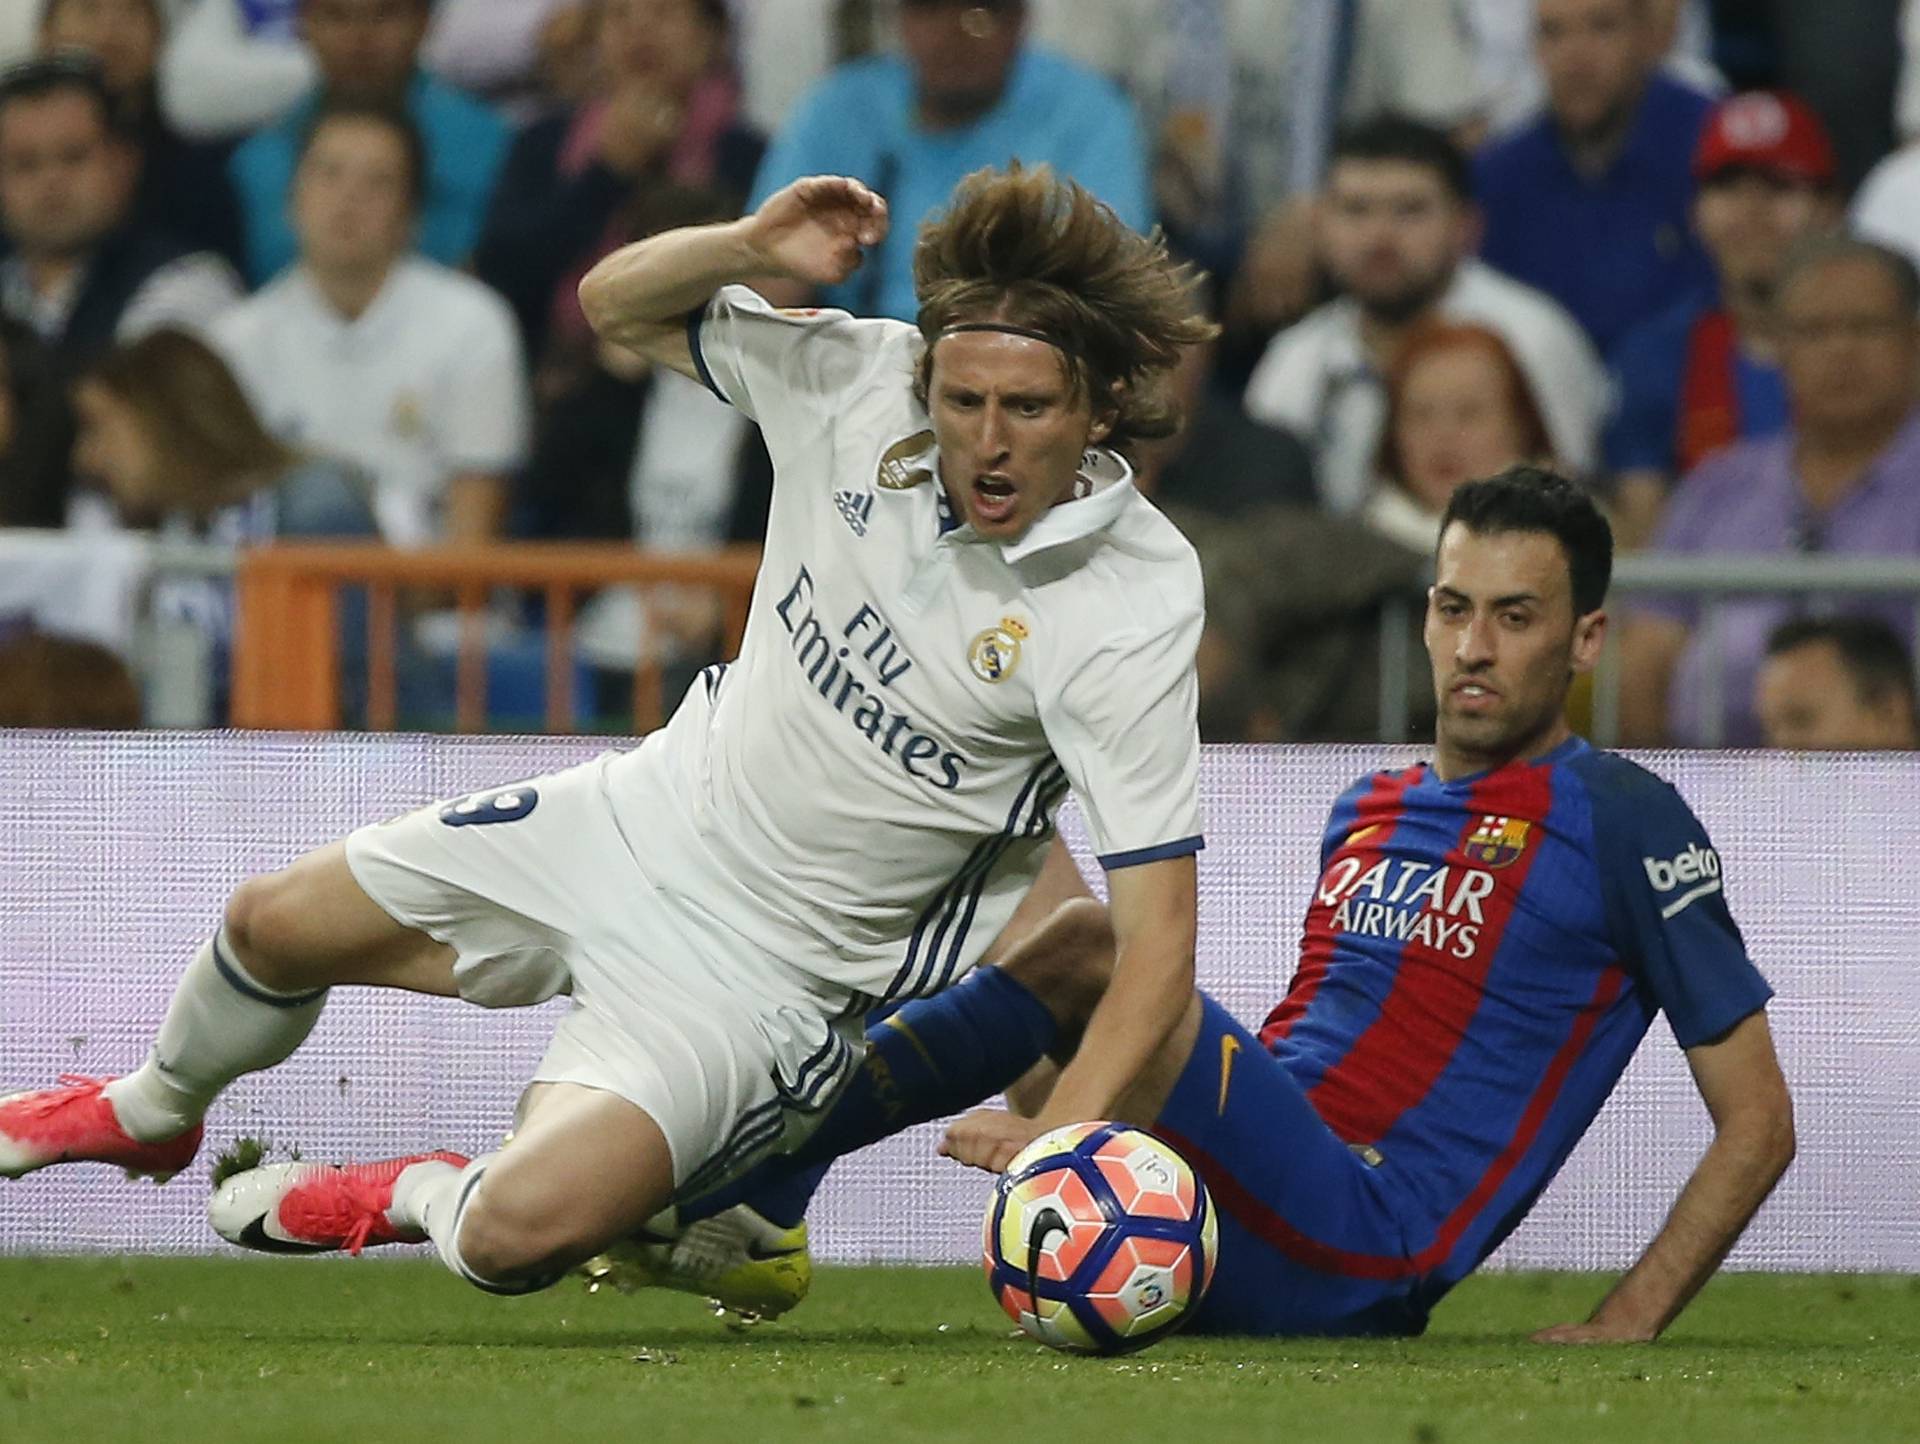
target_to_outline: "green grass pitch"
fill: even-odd
[[[0,1441],[10,1444],[356,1441],[702,1441],[1015,1440],[1040,1444],[1261,1440],[1271,1444],[1476,1441],[1875,1441],[1920,1438],[1920,1278],[1736,1276],[1717,1278],[1661,1344],[1554,1351],[1524,1342],[1530,1328],[1584,1315],[1607,1282],[1594,1275],[1488,1275],[1468,1281],[1441,1309],[1425,1339],[1385,1342],[1175,1339],[1124,1361],[1069,1359],[1012,1336],[975,1270],[822,1269],[809,1300],[786,1321],[731,1335],[684,1295],[588,1295],[572,1282],[533,1299],[495,1300],[462,1286],[431,1260],[78,1259],[0,1258]]]

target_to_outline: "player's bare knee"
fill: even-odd
[[[467,1272],[482,1279],[502,1283],[510,1282],[524,1270],[529,1258],[526,1242],[508,1222],[477,1199],[461,1215],[456,1245]]]
[[[223,920],[225,942],[251,976],[266,987],[298,987],[299,981],[290,972],[297,962],[304,919],[284,871],[250,878],[241,884],[228,899]]]
[[[457,1244],[461,1258],[470,1272],[480,1278],[503,1284],[513,1284],[528,1278],[547,1275],[590,1256],[591,1251],[577,1254],[567,1246],[567,1231],[560,1220],[546,1219],[506,1197],[489,1198],[484,1188],[461,1215]]]
[[[1022,942],[1002,965],[1005,971],[1037,996],[1063,1027],[1075,1029],[1084,1024],[1105,992],[1113,967],[1114,937],[1106,908],[1093,898],[1072,898],[1055,909],[1029,939]]]
[[[591,1211],[559,1204],[550,1190],[519,1187],[511,1177],[491,1175],[461,1215],[458,1248],[469,1270],[483,1279],[514,1284],[525,1279],[550,1276],[598,1254],[612,1239]]]

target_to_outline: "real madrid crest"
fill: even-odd
[[[1020,658],[1022,644],[1029,634],[1027,625],[1015,618],[1003,617],[998,624],[983,631],[973,638],[968,650],[968,660],[973,673],[984,682],[996,684],[1009,678],[1016,669]]]
[[[389,416],[389,429],[394,436],[411,440],[422,436],[426,429],[425,407],[421,397],[412,391],[405,391],[396,396]]]

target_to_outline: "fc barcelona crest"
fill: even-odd
[[[1528,843],[1531,825],[1528,821],[1487,814],[1467,839],[1462,849],[1469,860],[1490,868],[1500,868],[1509,865],[1519,858]]]

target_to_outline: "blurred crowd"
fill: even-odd
[[[1225,335],[1182,364],[1187,430],[1136,459],[1140,482],[1192,537],[1208,574],[1202,729],[1211,740],[1318,740],[1376,735],[1382,648],[1410,654],[1420,699],[1417,602],[1439,515],[1459,483],[1524,460],[1557,465],[1595,488],[1628,551],[1920,558],[1920,4],[1898,0],[512,0],[9,0],[0,20],[0,526],[102,538],[144,530],[238,546],[279,537],[375,538],[397,547],[521,538],[614,540],[681,552],[758,539],[771,477],[755,430],[701,387],[597,343],[573,298],[580,275],[616,246],[663,228],[736,216],[799,174],[851,173],[888,197],[895,229],[846,285],[774,300],[911,318],[913,232],[965,173],[1013,158],[1052,165],[1204,268]],[[1619,598],[1622,738],[1630,743],[1914,746],[1914,596],[1744,597],[1705,617],[1697,597]],[[53,634],[0,551],[0,723],[137,721],[139,706],[110,653]],[[646,619],[611,604],[583,617],[583,644],[631,667]],[[229,626],[209,582],[174,603]]]

